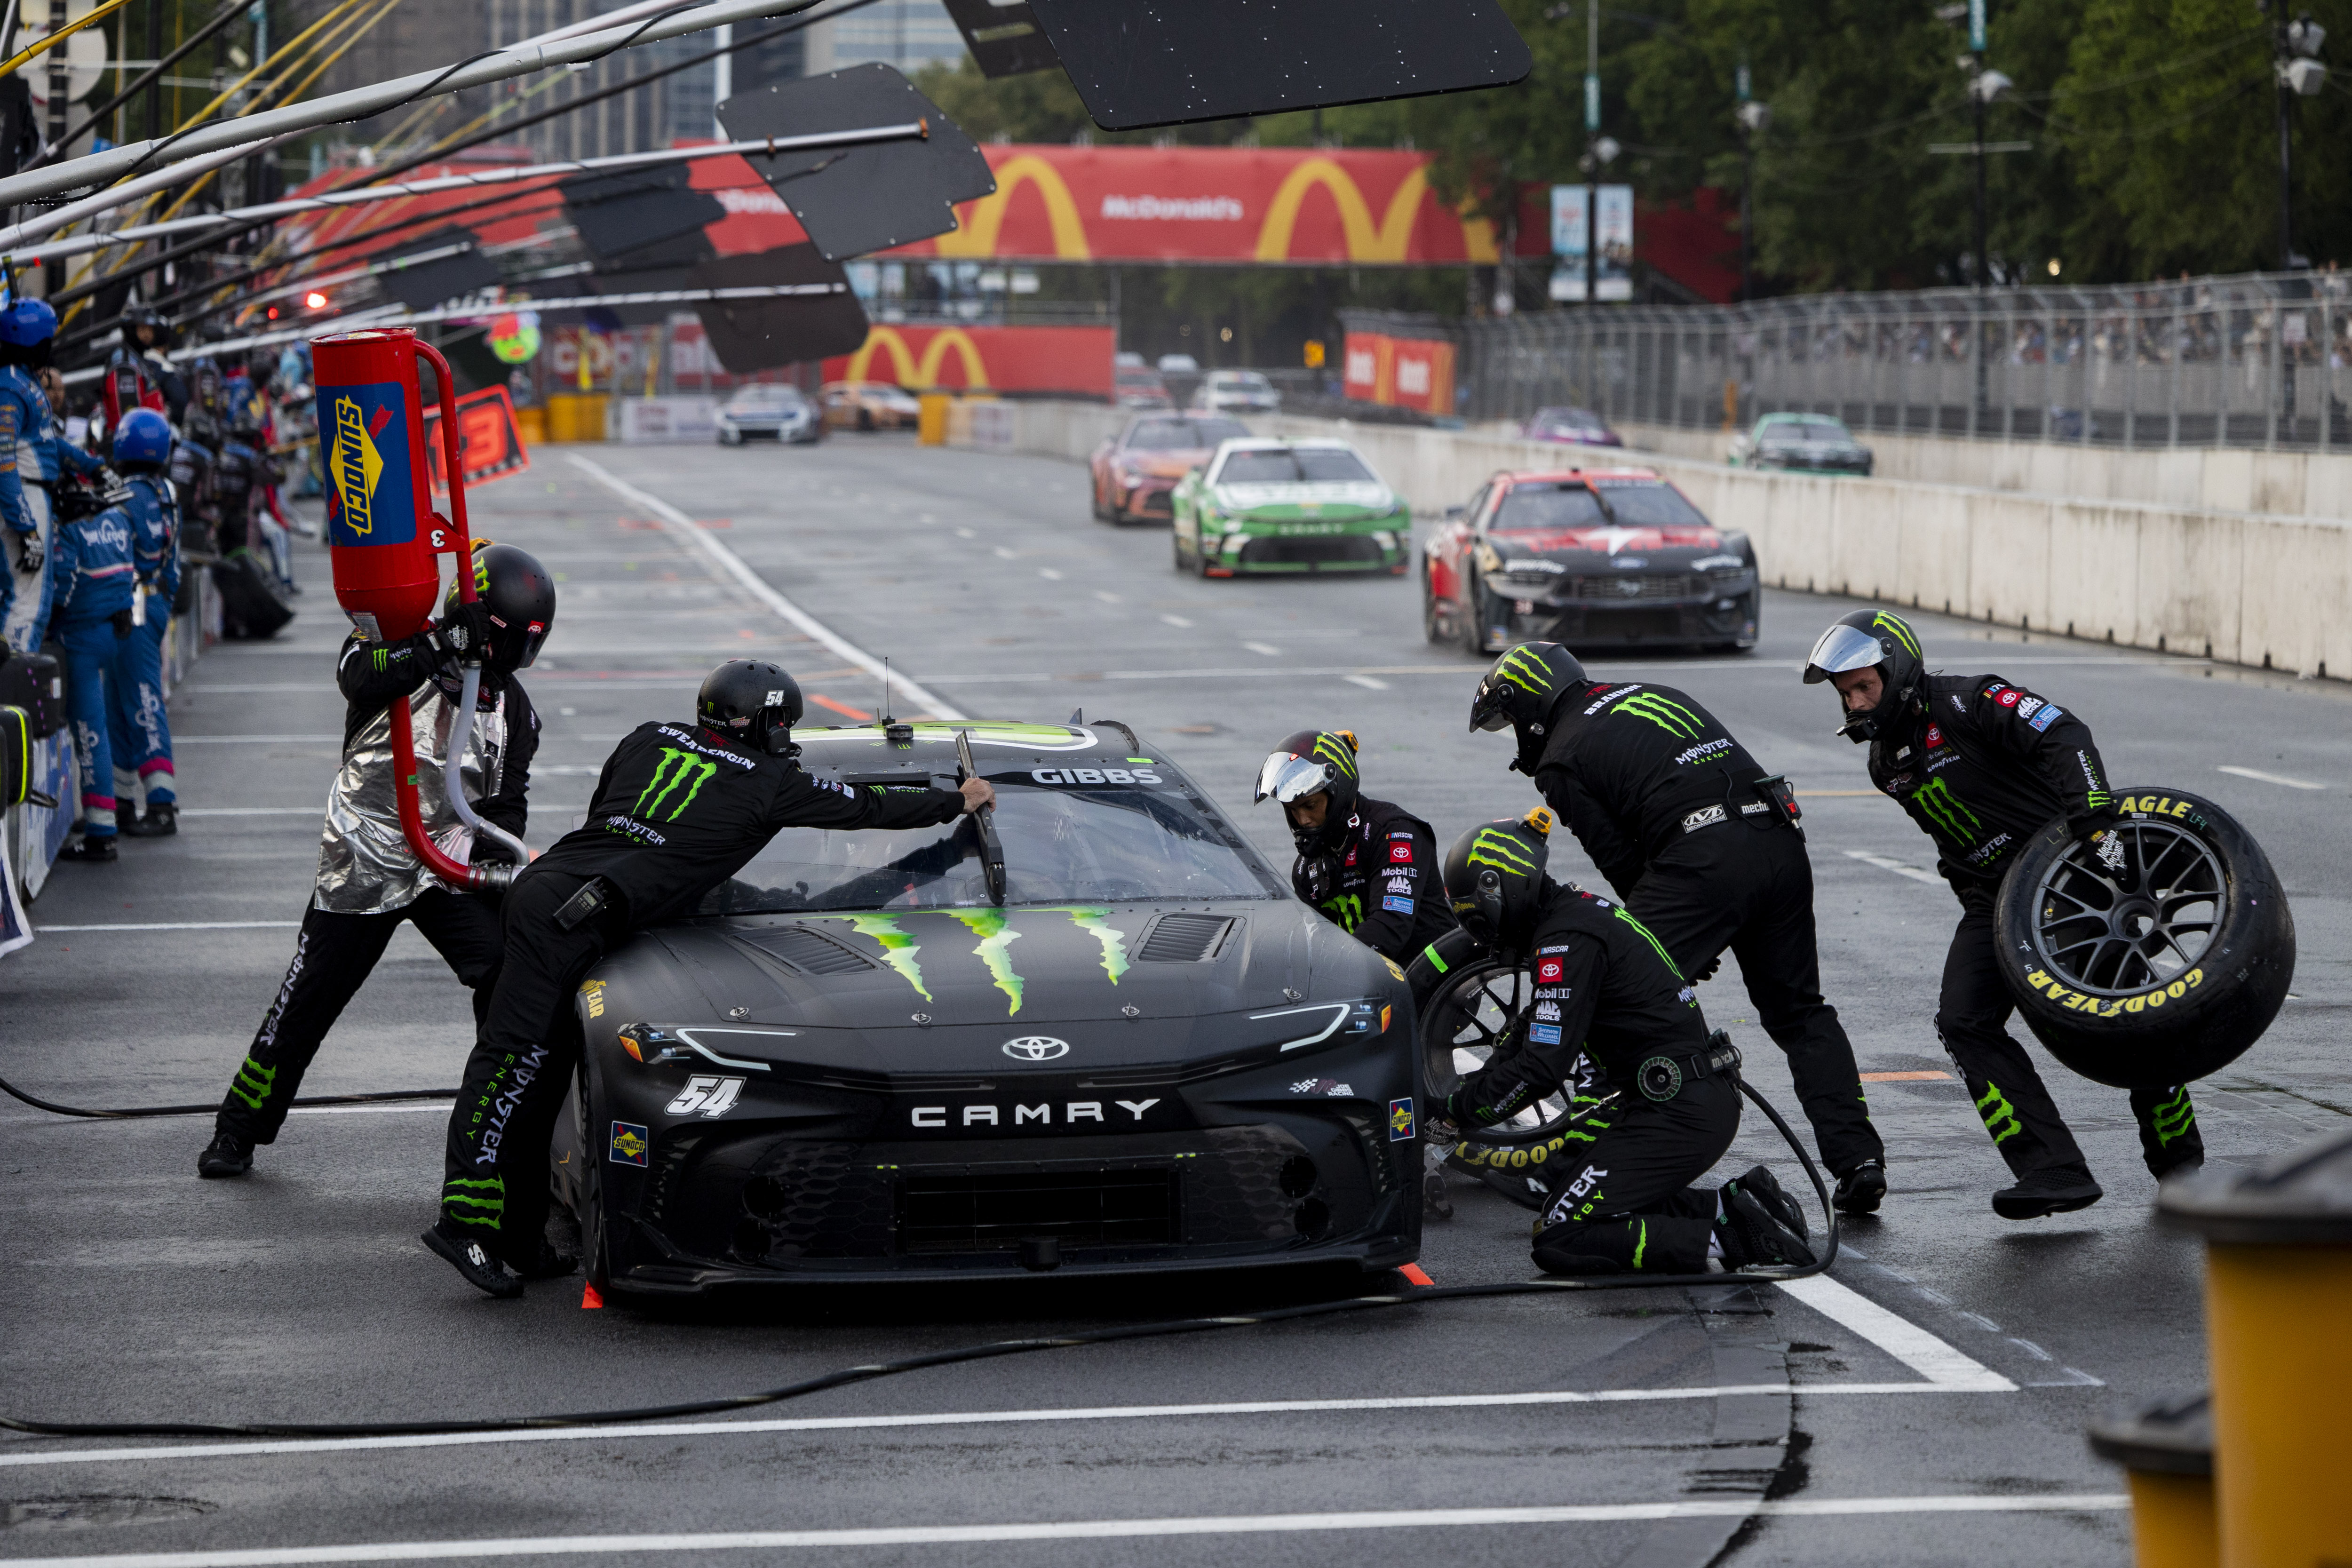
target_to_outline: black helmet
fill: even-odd
[[[1562,644],[1531,641],[1503,653],[1479,684],[1474,701],[1469,728],[1474,731],[1499,731],[1508,725],[1516,731],[1519,751],[1512,767],[1531,776],[1541,755],[1553,710],[1563,697],[1591,683],[1579,660]]]
[[[1899,731],[1906,717],[1916,711],[1921,700],[1924,670],[1922,647],[1914,629],[1899,615],[1865,609],[1848,613],[1827,629],[1815,645],[1802,677],[1806,684],[1821,683],[1833,675],[1875,667],[1880,669],[1884,689],[1878,702],[1868,710],[1849,713],[1839,731],[1858,744]]]
[[[1498,820],[1467,831],[1456,839],[1446,856],[1442,875],[1452,910],[1462,926],[1484,947],[1522,953],[1531,939],[1542,896],[1548,856],[1548,837],[1556,818],[1548,807],[1536,807],[1518,820]]]
[[[762,660],[731,659],[717,667],[703,681],[698,698],[698,718],[701,723],[743,743],[748,749],[772,755],[789,756],[797,752],[789,734],[803,713],[803,699],[795,680],[780,666]]]
[[[151,305],[134,304],[124,310],[121,319],[123,342],[126,345],[136,346],[135,330],[142,326],[150,328],[155,332],[155,342],[150,347],[159,350],[168,347],[171,322],[161,310]]]
[[[1299,731],[1284,740],[1263,763],[1253,803],[1275,797],[1286,809],[1294,803],[1321,792],[1329,797],[1321,826],[1304,828],[1292,819],[1293,837],[1302,857],[1315,854],[1322,845],[1335,842],[1356,810],[1359,794],[1356,755],[1360,746],[1351,731]]]
[[[533,556],[517,547],[476,539],[473,549],[474,585],[477,600],[487,606],[492,624],[485,661],[495,669],[510,671],[532,665],[553,621],[557,595],[551,576]],[[445,605],[445,616],[454,612],[460,600],[453,582]]]

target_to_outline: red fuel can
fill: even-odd
[[[437,555],[453,544],[431,508],[418,365],[419,345],[409,329],[384,329],[323,337],[312,342],[319,429],[326,474],[331,557],[338,603],[363,636],[373,641],[396,641],[421,630],[436,608],[441,590]]]

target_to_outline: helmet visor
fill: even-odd
[[[1262,802],[1271,797],[1286,805],[1307,795],[1328,791],[1336,776],[1329,763],[1301,757],[1283,751],[1270,754],[1262,765],[1254,802]]]
[[[1810,656],[1805,675],[1806,683],[1817,683],[1831,675],[1870,668],[1885,662],[1888,655],[1878,638],[1861,628],[1842,624],[1830,627],[1820,638]]]
[[[1474,700],[1471,726],[1474,731],[1498,731],[1511,727],[1512,721],[1507,697],[1508,686],[1491,678],[1482,682]]]

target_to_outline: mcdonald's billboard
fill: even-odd
[[[1117,331],[1109,327],[952,327],[876,324],[855,354],[824,360],[822,372],[825,381],[883,381],[911,389],[959,388],[1076,394],[1110,398]]]
[[[1346,337],[1344,353],[1344,393],[1349,398],[1414,409],[1430,415],[1445,416],[1454,413],[1455,387],[1455,345],[1444,341],[1394,337],[1387,334],[1349,331]]]
[[[1415,152],[1312,148],[1161,148],[1133,146],[992,145],[982,148],[996,174],[996,193],[957,207],[957,230],[885,254],[965,258],[1435,265],[1496,261],[1496,237],[1488,221],[1466,216],[1441,201],[1428,183],[1432,154]]]

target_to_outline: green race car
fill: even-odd
[[[1215,577],[1249,574],[1403,573],[1407,568],[1412,530],[1410,508],[1345,442],[1332,440],[1236,439],[1221,444],[1207,463],[1187,474],[1172,493],[1174,564],[1178,570]]]

